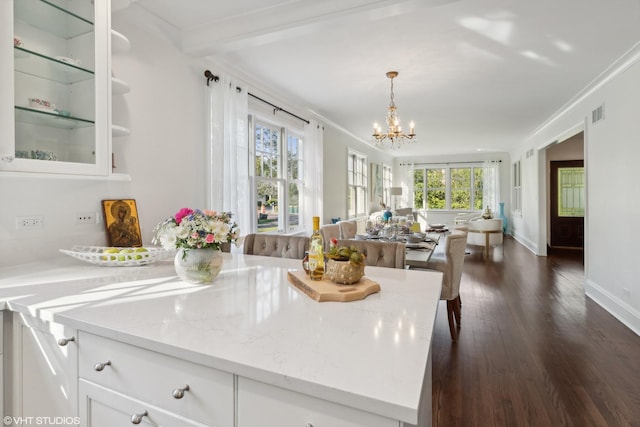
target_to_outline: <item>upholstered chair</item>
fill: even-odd
[[[412,216],[410,217],[414,220],[412,221],[417,221],[417,216],[413,208],[410,207],[406,208],[397,208],[394,213],[398,216],[403,216],[407,217]]]
[[[328,251],[330,244],[330,239],[335,238],[336,240],[340,238],[340,228],[338,224],[325,224],[320,226],[320,232],[323,238],[325,251]]]
[[[247,234],[244,239],[243,253],[246,254],[286,258],[303,260],[305,253],[309,249],[310,237],[300,236],[274,235],[266,234]]]
[[[366,254],[365,264],[368,266],[374,266],[405,269],[405,243],[359,240],[338,240],[338,247],[347,246],[356,246],[359,251]]]
[[[462,230],[454,229],[451,234],[447,236],[444,245],[444,257],[433,256],[427,264],[427,268],[443,272],[441,300],[447,300],[447,314],[450,332],[452,341],[457,342],[457,330],[461,325],[461,304],[459,293],[467,241],[467,233]]]
[[[488,258],[490,247],[499,246],[503,244],[503,228],[502,219],[498,218],[492,219],[481,219],[470,221],[465,224],[468,228],[468,234],[467,245],[484,247],[484,256]]]
[[[339,221],[337,224],[340,230],[340,239],[354,239],[357,232],[357,221],[346,220],[344,221]]]

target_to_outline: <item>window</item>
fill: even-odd
[[[347,173],[348,181],[348,193],[347,195],[348,217],[353,218],[366,215],[367,193],[367,158],[360,154],[350,151],[348,157]]]
[[[585,209],[585,196],[584,171],[584,167],[564,167],[558,169],[558,217],[584,217]]]
[[[303,166],[302,155],[303,141],[301,136],[272,124],[256,121],[254,134],[255,142],[254,158],[255,164],[257,215],[257,232],[289,232],[297,230],[301,225],[299,219],[302,188]]]
[[[484,166],[477,166],[425,168],[421,169],[414,169],[413,176],[414,181],[413,208],[418,209],[441,210],[482,210],[484,203],[483,199],[484,183]]]
[[[518,161],[513,164],[513,198],[512,202],[513,208],[513,212],[520,214],[521,212],[522,195],[521,194],[521,163],[522,162]]]

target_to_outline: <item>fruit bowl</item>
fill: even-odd
[[[71,250],[59,249],[62,253],[77,259],[93,264],[103,266],[139,266],[149,264],[174,256],[176,251],[153,247],[141,247],[119,248],[99,246],[73,246]]]

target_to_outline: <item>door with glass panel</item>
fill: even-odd
[[[550,182],[551,188],[551,212],[550,216],[551,234],[551,247],[584,248],[585,185],[585,173],[582,160],[574,161],[551,161],[551,178]]]

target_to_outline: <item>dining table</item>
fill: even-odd
[[[390,235],[379,234],[372,234],[356,235],[356,240],[366,240],[396,243],[400,242],[405,244],[405,266],[407,269],[416,268],[421,269],[428,268],[428,263],[434,252],[436,252],[442,236],[450,231],[445,227],[442,228],[429,229],[424,233],[417,234],[411,233],[398,233]]]

